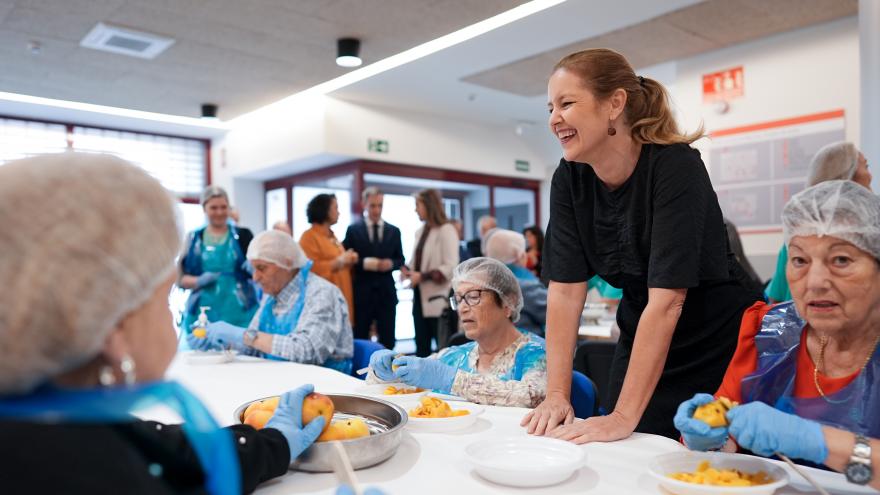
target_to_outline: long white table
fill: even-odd
[[[476,423],[467,430],[451,433],[405,433],[399,449],[392,458],[372,468],[356,471],[361,484],[378,486],[390,495],[439,494],[443,495],[520,493],[541,494],[656,494],[661,492],[646,471],[648,461],[657,454],[685,450],[678,442],[655,435],[635,434],[629,439],[608,443],[594,443],[581,446],[586,454],[585,465],[565,482],[550,487],[521,489],[494,484],[479,477],[463,459],[463,450],[469,444],[493,437],[527,435],[518,423],[528,410],[519,408],[487,407]],[[324,393],[352,393],[365,382],[326,368],[285,362],[247,359],[225,364],[207,365],[189,364],[179,355],[169,370],[168,376],[181,382],[202,399],[222,425],[234,424],[233,411],[241,404],[257,398],[279,394],[305,383],[313,383],[317,391]],[[338,484],[334,474],[317,474],[292,471],[287,475],[263,484],[257,491],[260,495],[301,493],[308,494],[332,494]],[[794,494],[809,493],[789,487],[778,492]]]

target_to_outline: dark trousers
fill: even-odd
[[[432,352],[432,339],[437,339],[437,333],[438,317],[424,317],[422,313],[422,307],[420,294],[420,290],[417,286],[413,291],[413,314],[415,334],[416,350],[417,357],[428,357]]]
[[[371,325],[375,320],[379,343],[389,349],[393,349],[396,343],[395,329],[396,313],[396,300],[391,298],[379,291],[364,289],[359,291],[355,288],[355,317],[354,338],[369,340]]]

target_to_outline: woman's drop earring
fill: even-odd
[[[609,117],[608,123],[608,127],[607,132],[609,136],[613,136],[616,135],[616,130],[613,125],[613,120]]]

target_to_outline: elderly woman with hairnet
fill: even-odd
[[[167,297],[176,278],[174,260],[181,245],[173,198],[158,182],[142,170],[111,156],[65,153],[6,163],[0,170],[0,276],[4,282],[0,295],[0,446],[2,493],[115,493],[138,494],[194,493],[233,494],[253,491],[259,482],[286,474],[291,461],[315,441],[325,423],[320,417],[302,426],[302,399],[314,389],[309,384],[284,394],[273,417],[261,431],[243,424],[220,429],[205,406],[182,386],[162,379],[176,351],[176,338]],[[137,420],[131,413],[160,403],[176,411],[184,421],[180,426]]]
[[[546,390],[546,357],[543,339],[531,333],[518,330],[514,324],[518,319],[523,304],[519,284],[511,271],[497,260],[481,257],[469,259],[454,268],[452,281],[453,295],[450,299],[453,309],[457,309],[461,325],[467,337],[475,341],[459,346],[448,347],[429,357],[397,356],[394,351],[386,350],[378,351],[371,355],[368,382],[400,381],[414,386],[457,395],[477,403],[503,406],[534,407],[544,399]]]
[[[880,461],[880,343],[880,198],[852,181],[827,181],[796,194],[783,209],[783,223],[789,255],[786,272],[794,301],[772,306],[758,302],[744,313],[736,351],[716,396],[725,397],[744,404],[732,408],[725,414],[730,426],[712,428],[692,417],[696,407],[714,400],[712,395],[698,394],[680,405],[674,421],[688,447],[698,450],[722,449],[733,452],[738,446],[764,456],[782,454],[845,472],[849,481],[880,488],[880,476],[874,474]]]
[[[191,334],[187,336],[191,347],[198,350],[229,347],[244,353],[273,359],[325,366],[349,375],[352,370],[353,343],[347,303],[341,291],[328,281],[309,272],[312,265],[292,237],[280,231],[270,230],[257,235],[248,249],[247,258],[253,266],[253,279],[262,287],[264,294],[260,306],[247,328],[238,327],[222,321],[209,323],[205,338],[199,338]]]
[[[809,166],[809,173],[807,179],[807,187],[831,180],[850,180],[870,190],[872,177],[868,167],[867,161],[863,154],[850,142],[835,142],[827,145],[820,149],[813,158]],[[786,266],[789,258],[786,245],[782,245],[778,255],[776,269],[765,291],[765,295],[770,302],[788,301],[792,298],[786,278]]]

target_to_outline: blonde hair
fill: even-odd
[[[553,72],[563,69],[578,76],[598,100],[607,100],[618,89],[626,90],[627,98],[623,114],[624,120],[631,128],[631,137],[640,144],[689,144],[704,136],[703,126],[693,133],[687,134],[681,132],[674,118],[669,101],[668,93],[662,84],[652,79],[636,75],[632,67],[623,55],[610,49],[599,48],[585,50],[567,55],[554,66]]]

